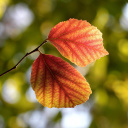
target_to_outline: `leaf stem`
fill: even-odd
[[[23,56],[23,58],[13,67],[5,72],[1,74],[0,75],[1,76],[2,76],[7,73],[17,68],[18,65],[29,55],[40,50],[38,49],[44,44],[47,42],[47,39],[45,40],[36,48],[30,52],[25,54],[25,56]]]

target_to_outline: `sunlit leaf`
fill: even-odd
[[[60,58],[55,56],[42,54],[40,53],[39,57],[35,60],[32,66],[31,80],[31,84],[33,89],[34,90],[38,101],[44,106],[46,106],[50,108],[53,107],[61,108],[64,107],[73,107],[82,103],[83,103],[88,100],[90,93],[91,95],[91,90],[88,83],[86,81],[84,77],[73,67],[71,65]]]
[[[86,21],[79,20],[75,19],[70,19],[67,21],[62,22],[58,23],[55,27],[53,27],[49,34],[48,39],[59,51],[62,55],[79,66],[85,66],[90,63],[95,61],[97,59],[108,54],[108,52],[104,49],[103,44],[102,34],[96,27],[92,26],[91,25],[91,24]]]

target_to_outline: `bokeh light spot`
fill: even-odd
[[[13,104],[19,101],[20,97],[20,94],[17,88],[17,83],[12,79],[8,79],[4,84],[2,90],[2,96],[5,101],[11,104]]]

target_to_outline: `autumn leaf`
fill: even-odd
[[[31,84],[33,89],[34,90],[38,101],[44,106],[46,106],[50,108],[53,107],[61,108],[64,107],[73,107],[82,103],[83,103],[89,99],[89,95],[91,94],[91,90],[88,83],[87,82],[83,76],[73,67],[71,65],[60,58],[55,56],[42,54],[40,53],[39,57],[35,60],[32,66],[31,80]]]
[[[62,55],[71,61],[79,66],[85,66],[90,63],[95,61],[95,60],[108,54],[108,52],[104,49],[103,44],[102,34],[96,27],[92,26],[91,25],[91,24],[86,21],[79,20],[75,19],[70,19],[67,21],[62,22],[58,23],[55,27],[53,27],[48,36],[48,40],[57,48]]]

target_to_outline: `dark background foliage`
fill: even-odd
[[[29,52],[35,48],[47,38],[49,32],[53,26],[62,21],[68,20],[70,18],[86,20],[99,29],[103,34],[104,46],[110,54],[83,68],[78,67],[72,64],[77,69],[82,73],[90,84],[93,93],[91,95],[89,100],[85,103],[74,108],[64,109],[58,109],[54,108],[50,109],[45,107],[45,108],[36,101],[35,95],[31,88],[30,82],[31,66],[33,62],[37,57],[39,53],[34,53],[28,57],[19,65],[17,69],[1,77],[0,78],[0,128],[7,128],[5,127],[14,128],[26,127],[39,128],[37,127],[46,128],[110,128],[128,128],[128,1],[126,0],[0,0],[0,74],[11,68],[24,56],[26,52]],[[41,51],[46,54],[50,54],[61,57],[66,60],[59,53],[49,42],[40,48]]]

